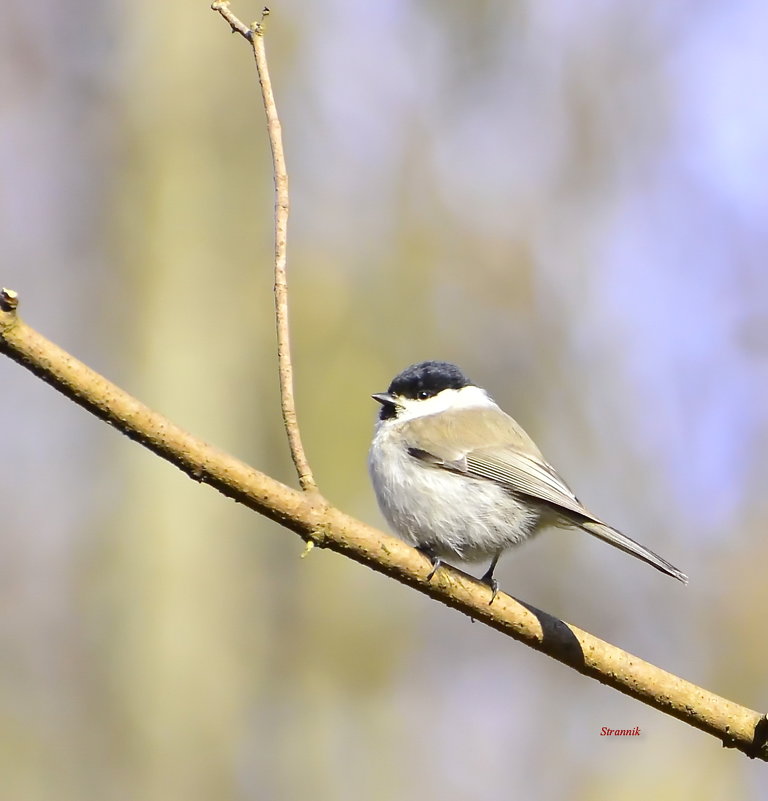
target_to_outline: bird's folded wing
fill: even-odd
[[[525,495],[545,502],[577,515],[581,518],[600,522],[585,509],[570,489],[551,466],[545,462],[509,447],[476,449],[455,460],[442,460],[424,451],[416,452],[412,451],[412,455],[435,466],[472,477],[493,481],[514,493]]]
[[[584,517],[592,518],[568,486],[550,465],[526,454],[505,447],[504,449],[482,449],[471,452],[466,455],[467,474],[483,478],[493,480],[514,492],[526,495],[555,505]]]
[[[583,519],[601,522],[586,510],[556,471],[544,459],[540,451],[518,423],[499,409],[458,409],[442,415],[437,426],[433,416],[412,420],[404,427],[403,434],[412,456],[433,466],[480,479],[492,480],[510,491],[554,505]]]

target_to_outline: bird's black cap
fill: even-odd
[[[382,421],[397,416],[399,409],[396,399],[398,397],[423,400],[436,395],[446,389],[460,389],[473,384],[455,364],[438,361],[426,361],[409,366],[394,378],[386,393],[373,394],[373,398],[383,405],[379,416]]]
[[[409,366],[394,378],[388,389],[388,394],[413,399],[423,399],[433,396],[446,389],[460,389],[473,384],[455,364],[439,361],[426,361]]]

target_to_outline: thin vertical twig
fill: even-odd
[[[282,414],[291,454],[302,490],[317,493],[317,486],[302,444],[295,406],[288,309],[288,292],[286,272],[287,254],[287,226],[290,206],[289,201],[288,178],[282,140],[282,132],[271,83],[264,41],[264,22],[270,11],[265,7],[260,21],[248,27],[232,13],[226,0],[212,3],[212,9],[217,12],[229,23],[232,30],[244,36],[251,44],[256,64],[262,95],[272,156],[275,191],[274,236],[275,249],[274,264],[274,286],[278,365]]]

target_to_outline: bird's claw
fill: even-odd
[[[427,548],[421,548],[421,547],[416,549],[418,550],[429,559],[432,565],[432,569],[426,579],[427,582],[430,582],[436,572],[443,563],[441,559],[435,555],[431,549]]]

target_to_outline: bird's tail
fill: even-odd
[[[580,524],[584,530],[627,553],[636,557],[646,562],[662,572],[675,578],[684,584],[688,584],[688,577],[677,568],[664,559],[617,530],[606,525],[590,521],[586,521]]]

